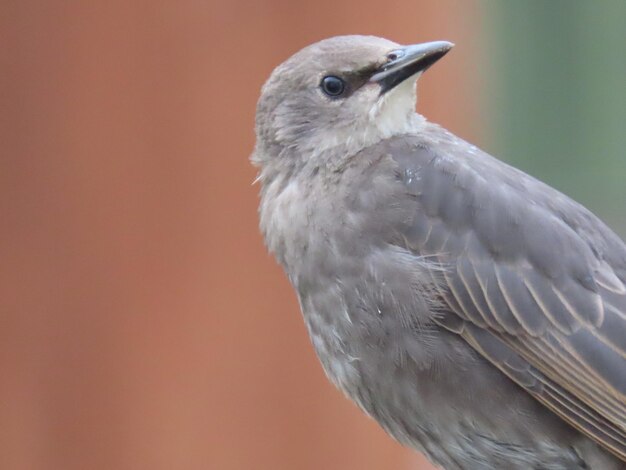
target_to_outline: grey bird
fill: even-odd
[[[327,39],[301,50],[275,69],[263,87],[256,114],[256,145],[251,159],[259,168],[261,229],[267,246],[283,267],[296,292],[312,343],[329,379],[398,441],[424,453],[432,462],[446,469],[524,469],[561,470],[626,468],[626,245],[590,211],[547,185],[489,155],[415,113],[417,77],[450,50],[452,43],[435,42],[403,47],[385,39],[363,36],[345,36]]]

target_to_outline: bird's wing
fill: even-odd
[[[462,336],[470,345],[533,396],[569,423],[626,461],[626,245],[589,211],[551,188],[449,135],[433,143],[402,138],[389,143],[388,152],[397,164],[397,178],[403,182],[408,201],[416,206],[414,216],[397,229],[404,244],[417,254],[437,260],[442,268],[432,272],[444,307],[435,321]]]

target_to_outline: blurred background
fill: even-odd
[[[0,0],[0,469],[274,469],[430,469],[420,456],[397,445],[327,382],[309,343],[294,295],[285,276],[265,251],[257,226],[255,172],[247,160],[254,142],[254,111],[260,87],[275,66],[303,46],[328,36],[350,33],[381,35],[402,43],[443,39],[455,42],[456,48],[421,79],[419,111],[452,131],[566,192],[597,213],[622,236],[626,235],[626,2],[550,1],[374,0],[140,1],[81,2]]]

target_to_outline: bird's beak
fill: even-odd
[[[381,95],[392,89],[408,78],[413,76],[418,73],[424,71],[445,55],[455,44],[445,41],[436,41],[420,44],[407,46],[394,50],[387,54],[389,60],[383,65],[370,77],[370,81],[379,83],[381,87]]]

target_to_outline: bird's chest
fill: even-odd
[[[429,316],[428,310],[420,295],[419,288],[428,279],[422,262],[412,263],[413,255],[385,241],[379,234],[394,225],[390,215],[399,219],[407,216],[401,212],[378,211],[371,199],[375,193],[379,204],[386,207],[385,200],[389,191],[388,178],[368,178],[368,184],[335,185],[327,178],[314,178],[306,181],[292,180],[288,184],[269,187],[261,207],[261,223],[268,246],[283,266],[298,295],[307,328],[318,356],[330,380],[358,402],[361,389],[371,388],[364,383],[368,380],[387,380],[384,375],[404,356],[403,347],[411,345],[411,354],[419,357],[420,349],[412,336],[420,316]],[[362,175],[347,175],[346,180],[354,184]],[[333,194],[329,194],[329,187],[334,187]],[[403,311],[396,308],[401,303]],[[418,359],[426,360],[425,354]]]
[[[314,348],[329,379],[369,414],[374,414],[374,409],[408,399],[415,400],[415,389],[419,374],[433,365],[435,359],[432,348],[432,333],[428,319],[430,313],[419,291],[412,291],[424,281],[422,272],[407,263],[392,274],[400,276],[403,282],[397,284],[390,274],[389,266],[404,260],[405,254],[398,250],[375,247],[369,251],[356,254],[336,246],[331,256],[318,256],[316,261],[308,263],[289,277],[297,292],[306,326]],[[395,387],[403,382],[406,386]]]
[[[344,188],[336,186],[330,195],[330,181],[324,178],[312,177],[300,177],[285,181],[277,180],[268,185],[260,205],[260,225],[268,247],[293,281],[294,276],[316,276],[332,275],[344,265],[345,253],[352,244],[355,226],[349,222],[350,214],[346,208]]]

